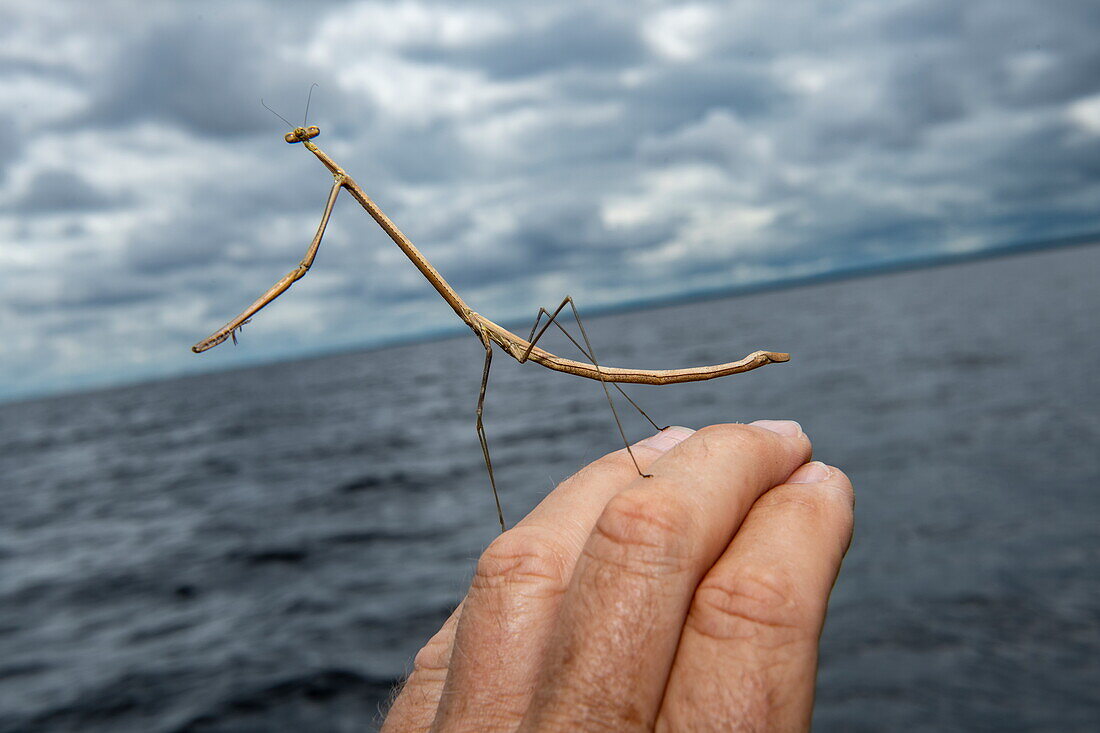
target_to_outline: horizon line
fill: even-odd
[[[846,280],[954,265],[1053,250],[1100,244],[1100,231],[1042,240],[1028,240],[987,248],[955,253],[936,253],[839,267],[819,272],[776,278],[738,285],[704,288],[671,295],[630,299],[585,309],[588,318],[669,307],[711,300],[744,296]],[[460,324],[448,327],[429,329],[402,336],[383,337],[353,345],[319,347],[292,355],[274,356],[232,366],[192,369],[116,382],[107,381],[70,388],[32,390],[0,396],[0,407],[21,403],[64,398],[83,394],[121,389],[174,380],[195,378],[281,364],[376,351],[403,346],[456,338],[466,333],[468,328]],[[516,319],[502,319],[502,325],[509,327],[524,325]]]

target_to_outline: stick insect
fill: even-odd
[[[541,307],[528,337],[524,339],[471,309],[422,253],[350,176],[311,140],[321,134],[317,126],[292,126],[292,130],[283,137],[290,144],[300,143],[318,158],[334,178],[318,228],[304,256],[295,268],[284,276],[240,314],[214,333],[191,348],[196,353],[201,353],[231,338],[236,342],[236,333],[259,311],[288,289],[311,269],[339,192],[344,189],[366,210],[461,319],[468,325],[485,350],[484,362],[476,411],[476,429],[494,498],[501,532],[506,528],[483,423],[483,411],[494,345],[521,364],[529,361],[549,369],[600,382],[624,444],[640,476],[649,477],[641,469],[626,437],[609,386],[618,391],[657,431],[662,429],[618,386],[623,383],[662,385],[707,380],[752,370],[769,364],[789,361],[789,354],[758,350],[737,361],[699,367],[659,370],[600,366],[573,298],[566,295],[553,311]],[[556,326],[589,361],[583,362],[560,357],[536,345],[551,325]],[[568,305],[581,337],[579,342],[557,319]]]

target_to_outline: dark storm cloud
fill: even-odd
[[[255,89],[257,59],[250,53],[247,39],[226,29],[198,28],[193,26],[158,28],[129,48],[127,53],[118,59],[112,72],[107,78],[109,83],[89,110],[85,120],[102,125],[114,125],[152,118],[177,122],[202,135],[225,136],[259,131],[266,122],[256,109],[238,104],[243,95]],[[208,94],[198,95],[193,92],[197,88],[210,90]]]
[[[229,137],[272,131],[274,117],[257,103],[259,98],[266,95],[269,102],[293,98],[298,105],[304,102],[304,93],[313,79],[298,65],[281,63],[273,52],[272,38],[248,14],[231,13],[227,16],[186,17],[153,23],[126,42],[101,80],[93,103],[76,124],[125,125],[150,119],[180,124],[199,136]],[[281,112],[298,120],[300,108]]]
[[[937,2],[907,3],[896,7],[881,17],[873,33],[890,42],[911,44],[915,41],[949,39],[958,35],[964,25],[967,13],[967,3],[946,2],[941,0]]]
[[[1030,3],[917,3],[886,16],[881,26],[888,39],[910,46],[914,52],[900,56],[895,63],[900,72],[890,88],[903,95],[911,83],[920,88],[908,110],[919,113],[921,101],[928,101],[934,110],[938,95],[937,86],[965,87],[966,95],[975,101],[988,100],[1007,105],[1025,107],[1059,103],[1100,91],[1100,48],[1096,43],[1095,31],[1100,24],[1100,7],[1096,3],[1062,1],[1040,7]],[[1034,67],[1013,72],[1013,62],[1027,65],[1029,55]],[[924,79],[915,78],[923,72]]]
[[[82,273],[72,273],[66,280],[66,286],[58,293],[39,293],[11,300],[10,307],[17,313],[24,316],[45,315],[58,311],[93,314],[98,310],[141,303],[157,297],[158,293],[154,288],[142,283],[109,280],[90,277],[90,270]]]
[[[636,26],[628,20],[596,15],[587,10],[570,10],[545,25],[525,26],[506,36],[494,38],[459,48],[444,48],[412,42],[403,49],[403,55],[414,60],[477,68],[495,78],[512,79],[574,69],[590,71],[611,70],[641,62],[649,53],[639,36]]]
[[[640,85],[628,93],[632,123],[650,131],[663,132],[689,120],[695,120],[711,109],[725,109],[742,118],[755,119],[780,112],[788,96],[782,84],[765,65],[747,68],[742,63],[708,60],[704,62],[678,67],[668,67],[657,70]],[[795,111],[788,107],[787,112]]]
[[[993,148],[981,171],[971,171],[972,178],[981,180],[995,199],[999,207],[1017,210],[1038,205],[1043,208],[1058,206],[1059,192],[1070,200],[1073,193],[1095,185],[1100,178],[1100,136],[1085,137],[1066,123],[1060,121],[1037,127],[1013,138],[1010,144],[1003,144]]]
[[[305,150],[280,141],[286,126],[258,105],[260,97],[297,124],[308,89],[317,82],[310,119],[323,129],[319,141],[371,194],[479,311],[524,314],[569,292],[584,302],[743,284],[762,278],[1100,230],[1100,3],[937,0],[811,4],[742,3],[546,4],[398,1],[331,3],[39,4],[12,6],[0,31],[0,106],[21,140],[0,159],[0,228],[7,267],[0,275],[0,316],[0,336],[8,344],[0,368],[17,388],[47,387],[55,373],[25,369],[38,352],[83,355],[67,361],[93,372],[125,374],[176,366],[187,345],[235,313],[298,261],[314,231],[331,178]],[[418,328],[439,329],[452,317],[420,276],[348,196],[341,196],[315,267],[285,303],[267,310],[250,333],[249,358],[300,347],[367,341]],[[209,356],[226,365],[245,351]]]
[[[963,118],[969,107],[968,100],[973,98],[957,68],[951,68],[944,65],[930,66],[924,59],[902,59],[891,69],[887,87],[888,91],[884,106],[889,110],[893,128],[904,131],[897,138],[910,145],[919,144],[919,138],[915,133],[929,126],[948,123]]]
[[[456,136],[456,130],[440,121],[420,127],[412,127],[401,132],[401,144],[371,145],[371,157],[377,165],[387,170],[400,171],[402,180],[412,184],[436,182],[464,177],[476,163],[471,157],[466,147]]]
[[[85,212],[112,208],[122,203],[119,197],[109,195],[97,189],[81,176],[65,170],[49,169],[37,172],[24,190],[3,205],[3,209],[28,214],[76,212]]]
[[[195,268],[214,268],[224,265],[225,252],[234,243],[242,240],[251,241],[244,224],[229,219],[207,218],[194,222],[181,217],[169,226],[145,230],[138,233],[127,243],[123,260],[128,270],[135,276],[158,276]]]

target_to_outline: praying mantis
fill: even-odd
[[[476,411],[476,429],[494,498],[501,531],[506,527],[483,424],[484,405],[494,346],[521,364],[529,361],[552,370],[600,382],[627,451],[640,476],[649,477],[640,467],[621,424],[609,386],[613,387],[625,398],[658,430],[662,429],[621,389],[620,383],[663,385],[706,380],[749,371],[770,364],[789,361],[789,354],[758,350],[737,361],[700,367],[660,370],[609,367],[599,365],[573,298],[567,295],[553,311],[541,307],[528,337],[524,339],[471,309],[421,252],[349,175],[312,141],[320,132],[319,127],[302,124],[283,136],[288,144],[300,143],[326,167],[334,178],[318,228],[304,256],[296,266],[242,312],[208,337],[192,346],[192,352],[201,353],[231,338],[236,343],[236,332],[257,313],[305,275],[312,266],[338,195],[344,189],[362,206],[471,330],[484,348],[485,356]],[[553,323],[589,361],[583,362],[560,357],[536,345]],[[568,305],[578,327],[583,345],[558,322],[558,317]]]

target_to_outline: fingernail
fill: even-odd
[[[825,464],[819,461],[814,461],[803,465],[792,474],[786,483],[793,484],[806,484],[822,482],[829,478],[832,472],[831,468]]]
[[[685,427],[677,426],[671,426],[658,433],[642,440],[636,444],[639,447],[646,447],[661,452],[666,452],[680,443],[696,431]]]
[[[803,432],[801,425],[797,422],[790,420],[756,420],[749,425],[760,427],[787,437],[799,437]]]

